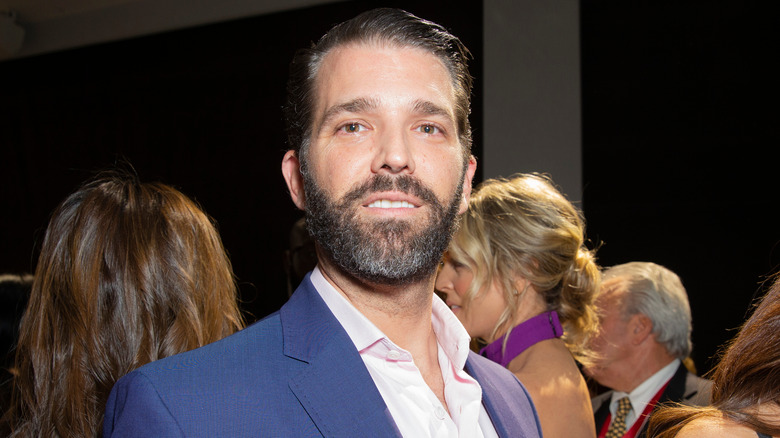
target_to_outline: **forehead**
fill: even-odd
[[[450,112],[454,112],[455,100],[455,89],[448,70],[439,58],[426,50],[414,47],[375,43],[352,43],[335,48],[326,54],[321,63],[315,79],[315,106],[319,115],[329,106],[357,98],[375,98],[382,104],[409,104],[415,100],[424,100],[445,106]]]

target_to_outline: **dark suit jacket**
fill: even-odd
[[[293,437],[321,436],[334,437],[400,437],[398,429],[352,341],[316,291],[307,277],[280,311],[221,341],[143,366],[119,380],[113,389],[107,403],[104,430],[105,437],[231,437],[254,436]],[[514,375],[493,362],[472,353],[466,363],[466,371],[482,385],[483,403],[500,437],[541,437],[540,425],[529,395]]]
[[[684,404],[696,406],[704,406],[710,404],[712,381],[701,378],[687,371],[684,365],[680,365],[662,394],[654,410],[661,404],[671,402],[678,402]],[[593,398],[592,403],[595,418],[596,432],[598,434],[610,413],[609,406],[613,391],[608,391]],[[646,438],[647,426],[646,422],[637,436],[639,438]]]

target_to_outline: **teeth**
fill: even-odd
[[[375,208],[415,208],[414,206],[406,201],[397,201],[381,200],[377,200],[368,205],[368,207]]]

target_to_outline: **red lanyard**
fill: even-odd
[[[647,419],[666,388],[669,382],[668,380],[647,404],[644,410],[634,423],[632,427],[623,435],[623,438],[633,438],[637,436],[642,426],[646,423]],[[598,438],[605,438],[611,421],[611,413],[609,413],[599,433]]]

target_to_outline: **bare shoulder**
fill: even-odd
[[[681,429],[675,438],[716,438],[725,437],[742,438],[757,438],[757,434],[752,430],[746,427],[733,422],[720,415],[697,417]]]
[[[585,383],[571,354],[563,342],[558,339],[552,339],[537,343],[525,352],[526,356],[520,369],[514,370],[518,376],[525,375],[530,387],[537,383],[546,386],[552,384],[557,386],[557,390],[569,393],[580,389],[580,383]],[[514,363],[510,363],[510,371]]]
[[[545,437],[595,437],[595,428],[591,404],[586,384],[574,361],[562,342],[560,346],[550,343],[541,342],[527,351],[528,355],[521,369],[514,371],[519,380],[525,384],[537,410]]]

